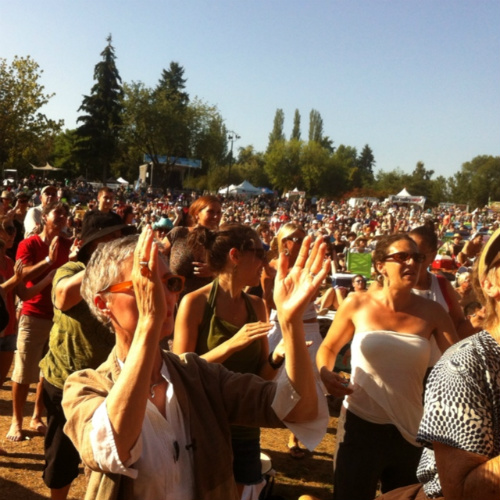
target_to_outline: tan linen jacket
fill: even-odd
[[[163,352],[163,357],[169,371],[182,412],[185,417],[194,445],[192,449],[194,469],[195,500],[238,500],[238,496],[232,472],[232,454],[229,424],[263,427],[285,427],[271,408],[277,385],[252,374],[237,374],[229,371],[219,364],[206,362],[193,353],[178,356],[169,352]],[[127,481],[134,481],[128,477],[102,472],[94,460],[89,437],[92,426],[91,420],[94,413],[104,400],[119,376],[120,369],[114,349],[107,360],[96,370],[82,370],[69,376],[64,386],[63,406],[67,421],[64,430],[80,453],[83,461],[92,471],[85,500],[119,500],[121,488],[127,488]]]

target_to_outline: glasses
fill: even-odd
[[[6,226],[2,229],[10,236],[14,235],[16,233],[16,229],[15,226]]]
[[[28,203],[29,200],[24,198],[19,198],[18,201],[20,203]]]
[[[184,290],[185,277],[180,275],[168,275],[161,278],[162,283],[164,283],[169,291],[173,293],[180,293]],[[124,282],[118,283],[110,286],[100,291],[99,293],[117,293],[125,291],[133,288],[133,281],[126,281]]]
[[[302,237],[287,237],[282,239],[283,242],[290,241],[294,243],[303,243],[301,242],[305,239]]]
[[[412,260],[416,263],[423,263],[426,257],[425,254],[420,253],[416,252],[415,253],[401,252],[397,252],[392,254],[388,255],[384,258],[384,261],[391,259],[396,262],[401,264],[405,263],[409,263],[410,260]]]
[[[254,253],[256,258],[260,260],[265,260],[266,256],[266,252],[265,249],[261,248],[254,248],[250,249],[246,249],[245,251],[253,252]]]

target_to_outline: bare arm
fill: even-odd
[[[179,305],[175,322],[173,345],[173,353],[180,354],[187,352],[196,352],[196,348],[198,337],[198,332],[204,313],[204,309],[207,302],[206,297],[203,292],[206,286],[184,296]]]
[[[14,267],[14,272],[13,276],[6,281],[0,284],[0,289],[1,287],[6,294],[8,292],[17,286],[22,280],[23,272],[23,262],[20,260],[16,260]]]
[[[430,313],[429,318],[435,321],[435,328],[434,333],[437,344],[442,353],[443,353],[452,345],[460,340],[456,332],[453,322],[451,318],[438,303],[433,303],[432,307],[429,311]]]
[[[57,258],[59,237],[55,236],[49,246],[49,251],[48,255],[49,261],[45,258],[40,261],[36,263],[28,262],[24,262],[23,277],[24,280],[31,280],[35,279],[50,268],[53,264]]]
[[[82,300],[80,290],[83,277],[85,271],[83,270],[78,273],[70,277],[64,278],[58,281],[55,287],[55,299],[54,304],[56,308],[62,311],[66,311],[68,310],[77,304]]]
[[[337,355],[344,345],[346,345],[352,338],[354,334],[355,328],[352,317],[359,306],[357,298],[353,295],[346,298],[340,306],[330,327],[328,332],[319,349],[316,358],[316,363],[322,380],[329,393],[335,396],[340,397],[352,393],[352,389],[345,387],[341,376],[333,372]]]
[[[19,283],[16,287],[16,293],[23,302],[32,298],[38,294],[45,288],[52,283],[53,278],[57,270],[53,269],[41,280],[37,283],[30,287],[26,287],[23,282]]]
[[[489,459],[484,456],[462,450],[437,442],[433,442],[433,446],[441,485],[446,500],[497,500],[500,496],[500,456]]]
[[[449,301],[448,299],[449,314],[451,317],[457,334],[459,339],[463,339],[473,334],[474,330],[470,322],[466,319],[462,308],[459,302],[459,295],[454,289],[450,282],[446,280],[446,285]]]
[[[120,376],[106,398],[106,408],[113,431],[118,454],[122,462],[126,462],[130,457],[130,452],[140,436],[144,419],[154,364],[161,362],[159,345],[160,335],[166,316],[166,300],[164,286],[160,278],[158,248],[153,242],[153,232],[149,225],[140,236],[135,252],[132,274],[138,312],[138,321]],[[140,261],[148,261],[151,272],[146,277],[141,274]],[[124,340],[117,335],[117,353],[120,357]]]
[[[309,252],[311,237],[306,237],[303,242],[294,266],[289,270],[289,258],[282,253],[279,258],[277,275],[275,281],[274,300],[276,304],[285,346],[285,365],[287,375],[291,383],[301,398],[285,419],[290,422],[303,422],[316,418],[318,401],[317,396],[315,379],[305,340],[302,316],[305,309],[313,299],[316,294],[330,267],[330,261],[324,258],[326,245],[318,238]]]

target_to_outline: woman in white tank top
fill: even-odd
[[[339,397],[345,396],[337,433],[337,447],[335,459],[334,500],[370,500],[374,498],[379,480],[383,492],[413,483],[421,450],[415,440],[422,411],[423,381],[430,357],[430,338],[435,337],[440,350],[444,350],[457,340],[453,323],[440,305],[411,293],[425,257],[417,251],[415,242],[405,234],[396,234],[380,239],[374,253],[374,265],[379,278],[366,294],[350,294],[339,309],[327,335],[318,352],[317,363],[322,379],[330,394]],[[332,372],[337,354],[344,345],[352,340],[352,376],[348,387],[340,375]]]

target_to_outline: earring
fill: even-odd
[[[284,249],[284,252],[283,250],[284,255],[288,257],[290,254],[290,253],[288,249]]]

